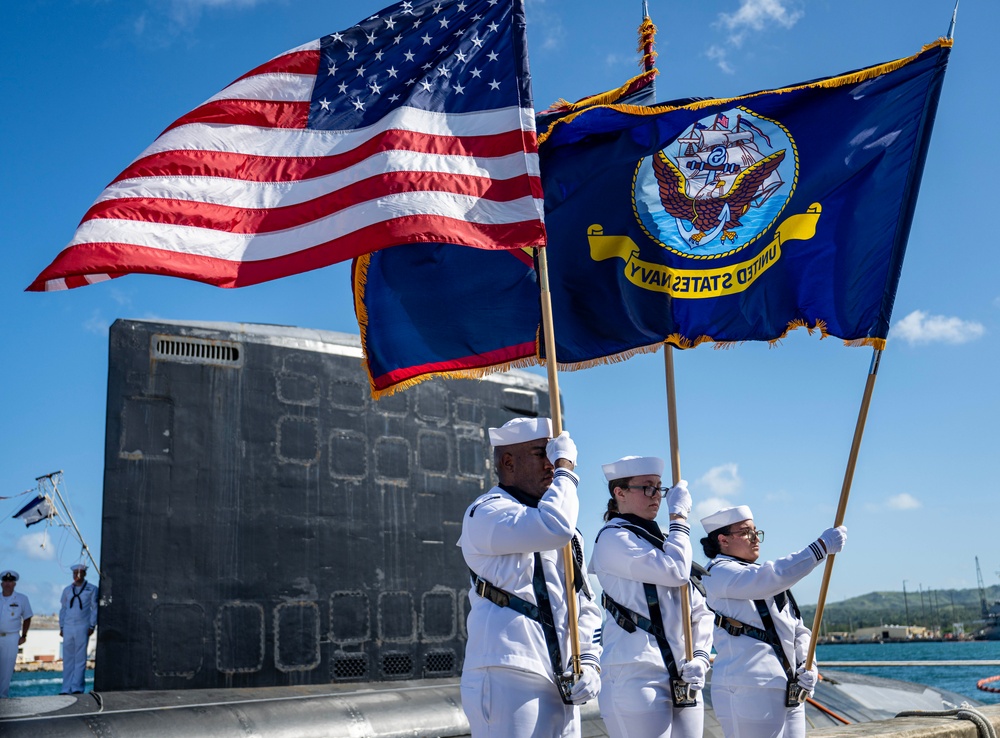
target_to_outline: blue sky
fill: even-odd
[[[260,322],[356,332],[346,264],[250,288],[224,290],[181,280],[137,275],[59,294],[27,294],[23,290],[69,241],[77,223],[105,185],[173,121],[261,62],[324,34],[344,29],[384,6],[379,0],[39,0],[10,6],[5,14],[2,136],[5,269],[0,274],[0,313],[2,322],[0,484],[0,500],[0,566],[17,569],[38,613],[54,611],[80,550],[60,531],[9,519],[38,475],[65,470],[65,493],[90,547],[99,554],[109,324],[119,318]],[[834,569],[829,602],[875,590],[927,590],[976,586],[974,557],[979,555],[987,585],[998,583],[996,446],[1000,396],[997,387],[1000,251],[991,221],[1000,153],[994,131],[998,115],[995,48],[1000,4],[967,0],[962,7],[889,334],[847,510],[849,545]],[[805,546],[833,521],[871,354],[799,330],[775,347],[749,344],[722,351],[707,346],[676,354],[682,472],[691,484],[696,514],[722,504],[751,504],[758,527],[768,532],[762,555],[773,558]],[[649,0],[650,12],[659,27],[659,99],[731,95],[786,85],[910,55],[948,30],[952,0],[720,0],[706,4]],[[559,375],[567,426],[579,445],[584,534],[592,541],[608,494],[599,465],[627,454],[668,454],[663,359],[659,352],[612,366]],[[527,0],[528,41],[536,109],[613,87],[635,74],[640,0]],[[796,587],[800,602],[816,602],[819,571]]]

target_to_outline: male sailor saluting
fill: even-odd
[[[600,689],[599,667],[601,614],[588,585],[581,539],[575,529],[578,513],[576,462],[577,450],[567,432],[553,438],[549,418],[517,418],[489,431],[499,483],[466,510],[459,544],[472,575],[467,647],[461,684],[462,704],[469,721],[473,738],[508,736],[519,738],[581,735],[578,705],[596,697]],[[577,598],[582,676],[568,686],[562,678],[569,668],[571,651],[562,549],[572,542],[576,563],[575,585],[570,596]]]
[[[804,624],[790,589],[828,556],[841,552],[847,540],[846,526],[826,529],[809,547],[772,561],[758,563],[764,532],[758,529],[749,506],[726,507],[700,520],[707,534],[701,541],[705,555],[712,560],[703,579],[709,606],[716,612],[714,645],[717,652],[711,687],[712,705],[726,738],[805,738],[804,699],[815,687],[818,676],[815,661],[809,670],[804,669],[811,632]]]

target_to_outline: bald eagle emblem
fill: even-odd
[[[670,145],[639,164],[635,188],[636,213],[646,230],[666,247],[685,256],[708,258],[725,255],[746,246],[774,222],[791,195],[792,187],[781,174],[789,151],[794,164],[794,146],[786,130],[777,123],[757,116],[741,107],[696,122]],[[667,155],[674,143],[677,147],[674,156]]]

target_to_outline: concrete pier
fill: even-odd
[[[840,727],[831,727],[807,731],[810,738],[986,738],[979,730],[975,722],[950,716],[935,717],[923,716],[901,717],[885,720],[862,723]],[[967,709],[981,713],[992,725],[995,732],[1000,733],[1000,705],[987,705]]]

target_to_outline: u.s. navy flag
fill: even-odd
[[[727,99],[706,99],[624,111],[609,107],[588,108],[559,120],[540,139],[554,324],[558,362],[579,366],[658,347],[664,341],[685,349],[703,342],[773,341],[800,325],[860,345],[884,346],[926,151],[952,41],[940,39],[915,56],[833,77]]]
[[[535,130],[527,62],[523,0],[403,0],[349,28],[290,51],[253,70],[173,124],[108,186],[84,217],[68,247],[28,287],[34,291],[62,290],[138,272],[181,277],[225,287],[245,286],[321,267],[381,248],[408,243],[445,242],[486,249],[542,246],[544,237]]]

